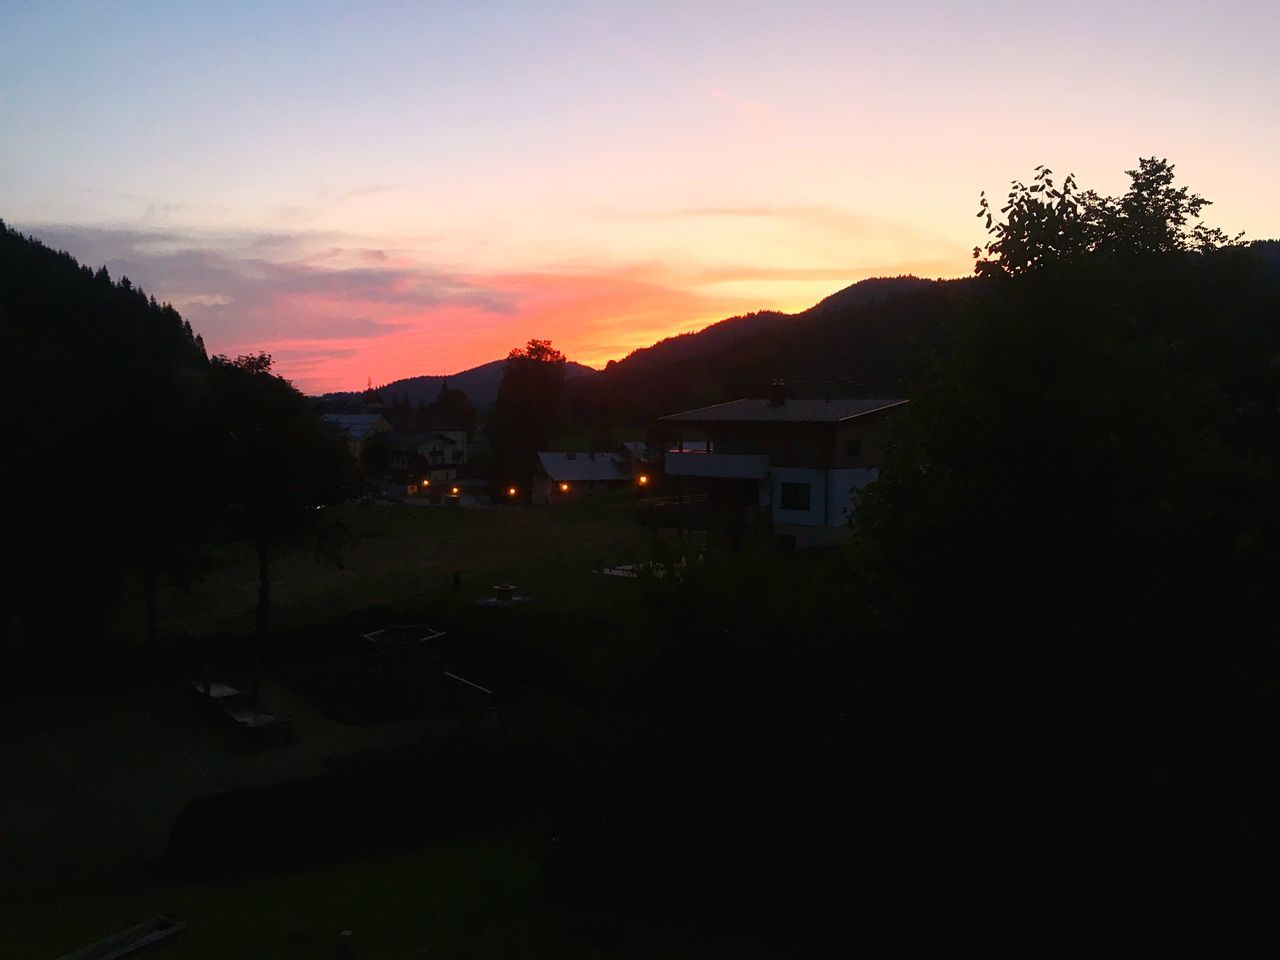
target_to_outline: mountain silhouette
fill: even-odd
[[[747,396],[762,396],[773,379],[820,382],[847,394],[900,395],[922,361],[943,344],[963,294],[974,289],[972,280],[930,280],[906,276],[863,280],[837,292],[797,315],[767,311],[726,319],[695,333],[669,338],[608,365],[598,376],[569,384],[572,417],[582,425],[598,420],[621,424],[645,424],[664,414]]]
[[[429,404],[438,396],[443,382],[447,381],[450,388],[462,390],[477,408],[489,407],[495,401],[503,375],[505,360],[495,360],[466,370],[446,375],[426,375],[400,379],[374,388],[389,403],[395,398],[406,397],[412,406],[422,401]],[[566,379],[594,376],[598,371],[570,360],[566,365]],[[340,391],[323,394],[322,400],[338,402],[357,399],[364,391]]]
[[[857,330],[857,324],[845,331],[829,329],[860,310],[913,293],[928,292],[947,282],[905,276],[862,280],[830,295],[798,315],[765,310],[728,318],[694,332],[677,335],[636,350],[620,361],[611,361],[603,372],[572,361],[566,364],[571,396],[590,406],[599,401],[605,405],[599,410],[575,410],[575,416],[587,420],[597,415],[620,422],[640,423],[669,410],[660,407],[662,402],[681,403],[680,397],[729,399],[707,378],[710,370],[722,379],[732,372],[729,387],[745,386],[762,377],[765,384],[775,376],[844,379],[849,372],[835,363],[807,363],[760,370],[754,377],[753,344],[768,352],[777,337],[793,341],[781,353],[786,356],[811,347],[818,356],[845,356],[848,337],[868,336],[863,346],[874,348],[883,337],[883,331]],[[446,376],[429,375],[400,379],[376,388],[386,402],[405,396],[411,405],[434,400],[445,380],[454,388],[463,390],[479,409],[492,405],[502,378],[504,360],[497,360]],[[899,380],[903,375],[900,363],[881,369],[863,364],[858,376],[874,380]],[[346,402],[358,399],[361,391],[343,391],[323,395],[325,401]],[[614,385],[621,394],[632,392],[633,403],[622,397],[608,399]],[[834,337],[841,345],[821,342],[823,337]],[[908,322],[900,333],[907,333],[913,326]]]

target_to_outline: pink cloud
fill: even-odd
[[[385,382],[413,375],[450,373],[499,358],[531,338],[552,339],[570,358],[596,367],[667,336],[698,329],[728,316],[782,306],[801,308],[810,304],[770,302],[757,291],[772,284],[819,290],[812,301],[866,275],[906,272],[935,276],[947,272],[934,263],[900,264],[892,268],[772,267],[688,263],[576,264],[559,271],[522,271],[469,274],[427,267],[405,253],[329,237],[317,248],[315,236],[251,235],[213,238],[182,234],[60,226],[32,231],[93,266],[105,262],[114,277],[125,274],[159,299],[173,301],[204,337],[210,351],[232,355],[266,350],[277,358],[279,371],[308,392],[358,388],[368,380]]]

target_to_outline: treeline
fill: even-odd
[[[662,651],[629,691],[648,733],[624,750],[585,806],[568,817],[551,865],[587,889],[729,910],[834,944],[952,945],[960,941],[1074,952],[1110,937],[1176,953],[1236,955],[1269,927],[1280,851],[1280,644],[1272,606],[1280,571],[1280,280],[1275,243],[1245,244],[1198,224],[1205,200],[1174,184],[1171,165],[1144,159],[1121,198],[1085,193],[1042,170],[1029,186],[1015,182],[1004,210],[992,215],[992,243],[976,252],[979,277],[947,289],[941,344],[921,370],[879,481],[861,493],[848,549],[778,561],[760,529],[760,549],[691,554],[648,582]],[[921,293],[876,306],[886,318]]]
[[[0,626],[5,650],[35,651],[48,641],[96,643],[102,639],[122,589],[135,571],[143,584],[149,635],[155,637],[157,580],[164,575],[182,583],[198,571],[204,545],[213,538],[240,537],[254,543],[266,571],[270,558],[311,521],[309,508],[348,494],[355,477],[343,443],[326,430],[299,392],[271,373],[269,357],[208,358],[202,340],[170,305],[158,303],[123,276],[117,281],[0,223],[0,327],[4,332],[0,379],[8,399],[1,433],[5,454],[0,460],[0,512],[12,561],[0,586]],[[260,618],[267,608],[266,573]]]
[[[1036,926],[1064,923],[1073,907],[1088,918],[1080,934],[1114,924],[1148,931],[1147,941],[1201,954],[1239,951],[1268,909],[1266,889],[1280,864],[1280,672],[1272,604],[1280,569],[1280,283],[1270,244],[1245,245],[1197,222],[1207,202],[1174,183],[1172,165],[1150,158],[1129,173],[1132,187],[1120,198],[1079,191],[1042,168],[1030,185],[1014,183],[1003,209],[988,221],[993,240],[975,253],[984,293],[967,304],[947,349],[919,385],[880,479],[857,503],[849,607],[865,666],[862,676],[887,728],[913,732],[906,742],[947,776],[950,834],[940,839],[956,860],[994,867],[1004,878],[994,889]]]
[[[766,312],[728,319],[705,330],[664,341],[609,365],[596,376],[566,382],[569,421],[578,430],[597,422],[642,427],[667,414],[748,396],[764,396],[774,378],[831,383],[844,394],[870,396],[903,395],[946,339],[964,302],[978,293],[971,280],[931,281],[902,277],[862,281],[795,316]]]
[[[312,401],[315,408],[323,414],[355,414],[376,412],[384,416],[394,430],[406,433],[419,433],[434,430],[450,430],[465,431],[469,437],[475,433],[478,423],[477,410],[465,391],[450,386],[447,378],[441,378],[439,390],[430,402],[421,397],[414,404],[408,393],[387,388],[371,388],[360,394],[327,394]]]

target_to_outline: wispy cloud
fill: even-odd
[[[824,226],[846,230],[870,231],[902,229],[902,225],[884,219],[829,205],[816,204],[736,205],[729,204],[670,208],[644,211],[609,211],[602,214],[602,219],[616,221],[672,220],[679,219],[743,219]]]
[[[385,193],[393,192],[398,188],[387,184],[375,184],[351,189],[343,192],[335,199],[335,203],[341,203],[345,201]]]
[[[400,188],[390,184],[370,184],[334,192],[327,184],[319,184],[300,202],[279,205],[273,208],[271,214],[273,221],[296,225],[300,228],[324,216],[337,213],[348,214],[351,208],[368,199],[395,192]]]
[[[114,277],[125,275],[148,291],[196,314],[210,327],[205,336],[212,341],[242,342],[263,332],[264,324],[275,333],[309,337],[374,335],[403,324],[402,314],[449,305],[460,305],[495,313],[510,312],[511,304],[500,290],[488,289],[443,270],[397,263],[382,249],[333,244],[334,237],[284,234],[186,234],[173,230],[152,230],[33,224],[26,228],[50,245],[68,250],[84,263],[105,265]]]
[[[704,207],[686,208],[681,210],[665,211],[666,216],[712,217],[783,218],[794,217],[794,208],[782,208],[761,206],[749,207]]]
[[[449,373],[498,357],[531,337],[551,338],[573,358],[596,366],[672,334],[693,330],[732,315],[766,307],[802,308],[849,282],[879,271],[840,267],[783,267],[688,262],[570,262],[555,270],[471,273],[425,263],[415,251],[339,234],[278,231],[259,233],[23,224],[22,228],[94,267],[104,263],[115,278],[127,274],[135,284],[178,307],[204,337],[210,351],[234,355],[262,350],[274,355],[283,374],[308,391],[351,388],[370,378],[380,382],[423,373]],[[784,299],[760,292],[787,291]]]

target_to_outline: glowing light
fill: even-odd
[[[430,480],[425,478],[422,482],[422,486],[425,487],[429,487],[430,485]]]
[[[560,492],[564,493],[569,491],[570,487],[568,483],[562,482],[559,485]]]
[[[513,486],[508,488],[507,492],[509,497],[515,497],[517,494],[517,488]]]
[[[456,495],[459,493],[459,489],[456,485],[451,488],[451,494]]]
[[[637,481],[640,486],[646,486],[649,482],[649,476],[645,474],[641,474],[637,477]]]

